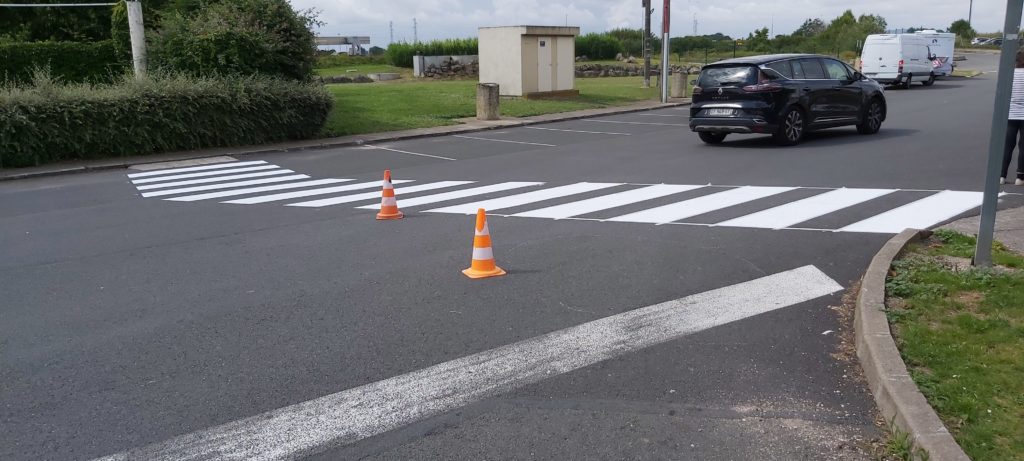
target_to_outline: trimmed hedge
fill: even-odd
[[[392,66],[410,68],[414,67],[413,57],[417,55],[428,56],[441,56],[474,55],[479,54],[478,38],[467,38],[465,39],[455,39],[437,40],[429,42],[405,43],[393,43],[389,45],[386,54]]]
[[[115,85],[65,85],[38,77],[31,87],[0,87],[0,168],[29,166],[65,160],[91,159],[139,155],[170,151],[255,144],[315,137],[320,133],[334,101],[322,85],[257,77],[223,78],[153,77],[139,81],[128,78]]]
[[[117,53],[112,40],[92,42],[22,42],[0,43],[0,80],[19,82],[26,82],[30,80],[35,69],[48,67],[51,75],[67,82],[89,82],[94,83],[111,82],[121,75],[130,64],[130,58],[126,61]]]

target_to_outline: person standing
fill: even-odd
[[[1000,178],[1000,184],[1005,184],[1014,150],[1018,150],[1018,163],[1015,184],[1019,186],[1024,185],[1024,136],[1024,49],[1017,51],[1008,119],[1008,126],[1005,141],[1005,146]]]

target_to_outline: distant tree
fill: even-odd
[[[967,39],[973,39],[978,33],[974,30],[969,22],[963,19],[955,20],[949,28],[949,31],[958,35],[959,37]]]
[[[857,24],[859,28],[859,32],[865,35],[884,33],[887,27],[887,22],[883,17],[876,15],[862,15],[857,19]]]
[[[791,35],[806,37],[814,37],[819,35],[825,31],[827,27],[823,20],[816,18],[812,19],[808,19]]]
[[[770,51],[771,47],[769,36],[769,29],[765,26],[764,28],[758,29],[748,35],[747,41],[745,44],[746,48],[751,51],[762,52]]]

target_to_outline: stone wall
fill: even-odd
[[[474,77],[479,75],[479,57],[475,55],[467,55],[463,56],[414,56],[414,76],[418,77],[440,79],[451,78]]]
[[[614,77],[635,76],[643,76],[643,66],[630,64],[624,65],[590,64],[581,64],[576,67],[576,78]],[[701,66],[692,66],[674,65],[670,67],[670,73],[681,73],[696,74],[700,72]],[[651,64],[651,75],[654,76],[660,75],[660,66]]]

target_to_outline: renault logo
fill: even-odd
[[[724,91],[722,88],[719,88],[718,91],[718,95],[723,95]]]

